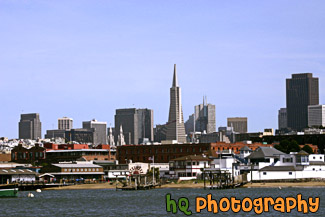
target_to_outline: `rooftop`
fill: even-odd
[[[275,157],[281,155],[282,155],[286,154],[274,148],[270,147],[259,147],[259,148],[249,155],[247,158],[252,159],[259,159],[269,157]]]
[[[66,163],[68,164],[63,163],[61,164],[51,164],[54,166],[62,168],[101,168],[101,166],[93,164],[80,164]]]
[[[186,156],[174,159],[171,161],[212,161],[207,157],[205,157],[201,155],[188,155],[190,156]]]
[[[70,149],[68,150],[50,150],[45,152],[50,153],[65,152],[97,152],[95,151],[100,152],[108,152],[108,149]]]

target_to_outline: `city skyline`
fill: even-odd
[[[309,2],[297,1],[295,5],[283,1],[242,3],[220,3],[211,1],[189,5],[182,2],[166,2],[155,4],[144,2],[136,4],[131,2],[94,3],[89,1],[79,3],[67,2],[63,5],[45,2],[0,2],[0,18],[5,21],[0,24],[4,32],[0,36],[0,45],[3,51],[0,55],[0,70],[2,77],[2,84],[0,90],[3,105],[0,116],[0,136],[17,138],[19,116],[24,113],[39,113],[42,124],[42,137],[47,129],[56,129],[57,118],[66,116],[74,119],[74,128],[80,128],[83,121],[95,118],[113,125],[115,109],[122,108],[151,108],[154,112],[155,125],[167,123],[168,115],[170,76],[174,62],[178,65],[179,82],[182,89],[182,105],[185,119],[193,112],[193,106],[200,103],[203,95],[207,95],[209,102],[216,105],[216,126],[226,126],[227,117],[243,116],[249,119],[248,129],[252,132],[261,131],[265,128],[277,128],[277,119],[278,109],[286,106],[285,79],[296,73],[311,73],[320,80],[320,104],[324,104],[325,88],[322,84],[325,72],[324,57],[325,42],[323,40],[325,33],[321,27],[324,20],[323,7],[325,3],[318,1]]]

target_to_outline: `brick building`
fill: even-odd
[[[126,163],[126,160],[132,160],[132,162],[142,162],[149,163],[153,162],[148,159],[154,156],[155,163],[167,163],[171,160],[177,158],[185,156],[199,154],[210,149],[210,143],[201,143],[199,144],[174,144],[152,145],[126,145],[117,147],[117,154],[116,159],[122,164]]]
[[[23,144],[19,144],[19,145],[13,148],[11,152],[11,160],[15,162],[22,163],[32,163],[39,162],[45,160],[46,156],[46,149],[42,147],[39,146],[39,144],[35,144],[35,146],[29,149],[26,148],[21,145]]]
[[[153,161],[148,159],[154,156],[155,163],[167,163],[171,160],[182,157],[190,155],[200,155],[203,153],[212,153],[214,150],[214,154],[220,151],[227,150],[232,150],[236,154],[240,154],[240,149],[244,147],[244,146],[248,146],[251,150],[255,150],[259,147],[273,147],[273,144],[267,144],[259,143],[247,144],[243,142],[232,143],[218,142],[216,143],[204,143],[182,144],[174,144],[152,145],[129,145],[121,146],[117,147],[117,154],[116,159],[122,164],[126,163],[126,160],[132,160],[132,162],[141,162],[150,163]]]

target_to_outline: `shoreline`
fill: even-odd
[[[269,182],[265,183],[248,183],[242,186],[241,188],[311,188],[309,187],[316,188],[325,188],[325,182],[297,182],[293,183],[289,182]],[[44,190],[82,190],[89,189],[87,190],[96,189],[115,189],[116,185],[115,184],[105,183],[102,183],[98,184],[83,184],[66,186],[47,188],[41,189]],[[190,183],[175,183],[173,184],[166,184],[159,187],[158,188],[166,189],[167,188],[175,188],[182,189],[187,188],[196,189],[200,188],[203,189],[204,187],[204,183],[196,183],[198,184]],[[207,186],[209,185],[208,183]]]

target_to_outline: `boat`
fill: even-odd
[[[17,184],[7,184],[5,185],[0,185],[0,197],[17,197],[18,193],[18,188]]]

